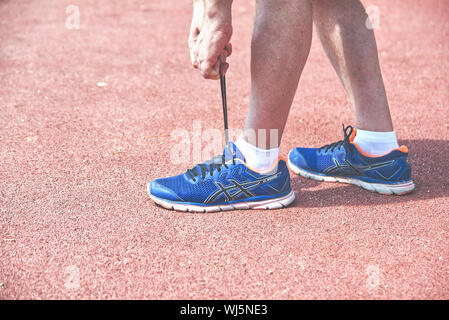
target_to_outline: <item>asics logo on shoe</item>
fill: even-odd
[[[340,171],[344,174],[344,169],[351,168],[359,174],[363,174],[363,171],[377,169],[384,167],[390,166],[390,165],[394,164],[395,160],[391,160],[383,162],[380,162],[368,165],[358,165],[352,164],[349,160],[345,159],[346,164],[340,164],[336,158],[333,159],[335,165],[327,168],[323,172],[327,173],[327,174],[331,173],[335,173],[335,171]]]
[[[227,180],[234,185],[227,186],[223,186],[220,182],[214,181],[214,182],[220,189],[205,200],[205,203],[211,203],[218,197],[222,194],[226,195],[227,201],[232,201],[238,196],[243,193],[248,197],[255,196],[248,190],[262,185],[277,178],[281,176],[281,172],[248,182],[244,183],[239,183],[232,179]]]

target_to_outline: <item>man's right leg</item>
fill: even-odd
[[[289,166],[294,172],[311,179],[326,181],[337,181],[355,184],[369,190],[385,194],[403,194],[414,190],[414,184],[411,178],[411,169],[408,160],[408,153],[405,147],[398,148],[396,136],[393,128],[378,59],[374,32],[366,27],[367,15],[359,0],[313,0],[314,20],[321,42],[355,109],[357,131],[350,126],[344,128],[344,140],[318,148],[294,148],[289,155]]]
[[[328,57],[340,79],[355,110],[357,133],[355,142],[364,152],[376,156],[385,154],[399,147],[393,127],[378,58],[376,42],[373,30],[366,26],[368,17],[363,6],[359,0],[314,0],[314,22],[323,47]]]
[[[356,112],[356,126],[361,129],[382,132],[392,131],[393,127],[378,58],[377,47],[373,30],[366,28],[366,22],[368,17],[363,6],[359,0],[314,0],[313,5],[314,22],[322,45],[328,57],[340,79]]]

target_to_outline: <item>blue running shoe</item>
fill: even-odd
[[[203,212],[211,212],[224,210],[245,209],[276,209],[285,207],[294,201],[295,195],[291,188],[288,168],[284,161],[279,161],[274,169],[264,173],[254,171],[246,166],[245,159],[234,143],[230,142],[226,146],[223,154],[194,167],[183,174],[171,177],[157,179],[147,184],[147,192],[156,203],[166,208],[180,211]]]
[[[344,140],[327,145],[320,148],[296,148],[290,151],[288,159],[288,164],[292,171],[304,177],[321,181],[341,182],[353,184],[361,187],[367,190],[390,195],[400,195],[408,193],[414,190],[415,186],[411,178],[411,168],[408,158],[408,149],[404,146],[398,148],[383,156],[374,157],[363,153],[353,141],[356,134],[356,129],[351,126],[343,127],[344,135]]]

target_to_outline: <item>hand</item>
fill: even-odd
[[[203,77],[207,79],[218,79],[220,64],[222,73],[225,74],[229,66],[226,62],[227,57],[231,55],[232,51],[232,46],[230,42],[232,32],[231,5],[232,1],[227,0],[219,2],[211,1],[206,4],[204,0],[195,0],[194,6],[192,22],[190,30],[189,41],[190,55],[192,64],[195,68],[199,69]]]

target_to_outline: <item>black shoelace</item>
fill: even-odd
[[[221,172],[221,168],[223,165],[227,169],[226,159],[224,154],[212,158],[212,159],[187,170],[187,173],[195,183],[196,181],[195,177],[199,175],[197,169],[198,167],[201,173],[201,178],[204,179],[208,173],[212,176],[215,168],[219,172]],[[226,147],[229,148],[230,153],[232,156],[233,165],[235,165],[235,155],[232,151],[229,144],[228,133],[227,105],[226,92],[226,79],[224,74],[222,74],[221,67],[221,62],[219,68],[220,83],[222,102],[223,111],[224,119],[224,124],[226,143]],[[221,156],[221,163],[220,161]]]
[[[196,181],[196,177],[200,175],[201,175],[201,180],[205,178],[207,174],[210,174],[210,176],[213,176],[213,172],[215,168],[218,172],[221,172],[223,166],[227,169],[229,168],[227,164],[226,163],[226,159],[224,154],[215,157],[210,160],[206,161],[205,163],[199,164],[192,168],[187,170],[187,173],[195,183]],[[233,155],[232,158],[232,164],[235,165],[235,155]],[[198,167],[200,172],[197,171]]]
[[[330,150],[333,152],[336,148],[340,151],[342,146],[344,148],[346,152],[348,152],[352,153],[353,151],[353,146],[351,146],[350,141],[350,137],[354,129],[353,127],[349,125],[350,126],[345,127],[343,123],[343,125],[344,139],[337,142],[326,145],[319,148],[318,151],[324,150],[324,152],[326,152]],[[348,131],[349,128],[349,133]]]

